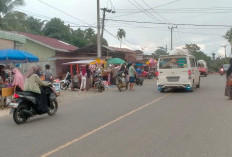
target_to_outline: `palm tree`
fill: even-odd
[[[216,58],[216,53],[213,52],[212,55],[213,60],[217,59]]]
[[[229,42],[231,46],[231,55],[232,53],[232,28],[226,32],[225,36],[223,36],[226,40],[227,38],[228,43]]]
[[[0,0],[0,29],[1,27],[2,21],[2,17],[6,14],[13,10],[14,7],[24,5],[24,0]]]
[[[118,29],[117,36],[120,42],[120,47],[121,49],[122,38],[125,38],[126,36],[126,32],[122,29]]]

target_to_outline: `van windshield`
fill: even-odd
[[[182,57],[183,58],[177,57],[172,57],[170,58],[161,58],[159,62],[159,68],[162,69],[176,69],[183,68],[187,68],[187,62],[186,58]]]

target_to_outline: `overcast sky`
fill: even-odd
[[[216,25],[232,25],[232,0],[100,0],[100,7],[102,8],[107,7],[116,11],[115,14],[107,13],[106,18],[115,20],[134,21],[160,23],[191,24]],[[96,6],[96,0],[25,0],[26,5],[15,10],[22,11],[29,15],[35,16],[35,17],[49,20],[49,18],[56,17],[60,18],[70,24],[74,28],[79,28],[75,26],[96,26],[97,11]],[[118,28],[123,28],[126,32],[126,37],[123,41],[122,47],[126,47],[132,49],[142,49],[147,53],[151,53],[160,46],[166,47],[166,44],[170,50],[170,30],[167,28],[175,25],[162,24],[134,23],[115,21],[111,21],[107,20],[105,29],[109,32],[104,32],[104,38],[106,38],[110,46],[119,46],[119,42],[116,37]],[[173,47],[180,47],[185,45],[185,43],[193,43],[199,45],[203,51],[209,55],[213,52],[223,55],[224,49],[220,46],[227,42],[222,37],[230,27],[215,27],[206,26],[208,27],[187,26],[179,25],[173,32]],[[54,7],[63,11],[63,13],[41,2],[44,2]],[[230,46],[228,43],[227,50],[227,55],[230,55]]]

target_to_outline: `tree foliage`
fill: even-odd
[[[120,42],[120,49],[121,47],[122,41],[123,40],[121,39],[126,37],[126,33],[124,29],[118,29],[117,36]]]
[[[232,27],[231,29],[227,31],[225,35],[223,37],[230,43],[231,47],[231,54],[232,52]]]
[[[24,0],[0,0],[0,27],[1,29],[2,21],[2,17],[13,10],[16,6],[20,6],[24,5]]]
[[[168,55],[166,48],[162,47],[158,47],[158,49],[153,52],[155,53],[152,53],[152,56],[158,60],[159,56],[162,55]]]
[[[66,42],[70,42],[71,36],[71,28],[69,26],[65,25],[65,24],[61,19],[57,18],[54,18],[52,19],[44,25],[43,32],[45,36],[53,38],[60,40],[62,40]]]

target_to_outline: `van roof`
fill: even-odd
[[[183,55],[163,55],[159,56],[159,58],[164,57],[162,58],[166,57],[164,58],[175,57],[187,57],[187,56],[195,58],[193,55],[185,54],[181,54]]]

